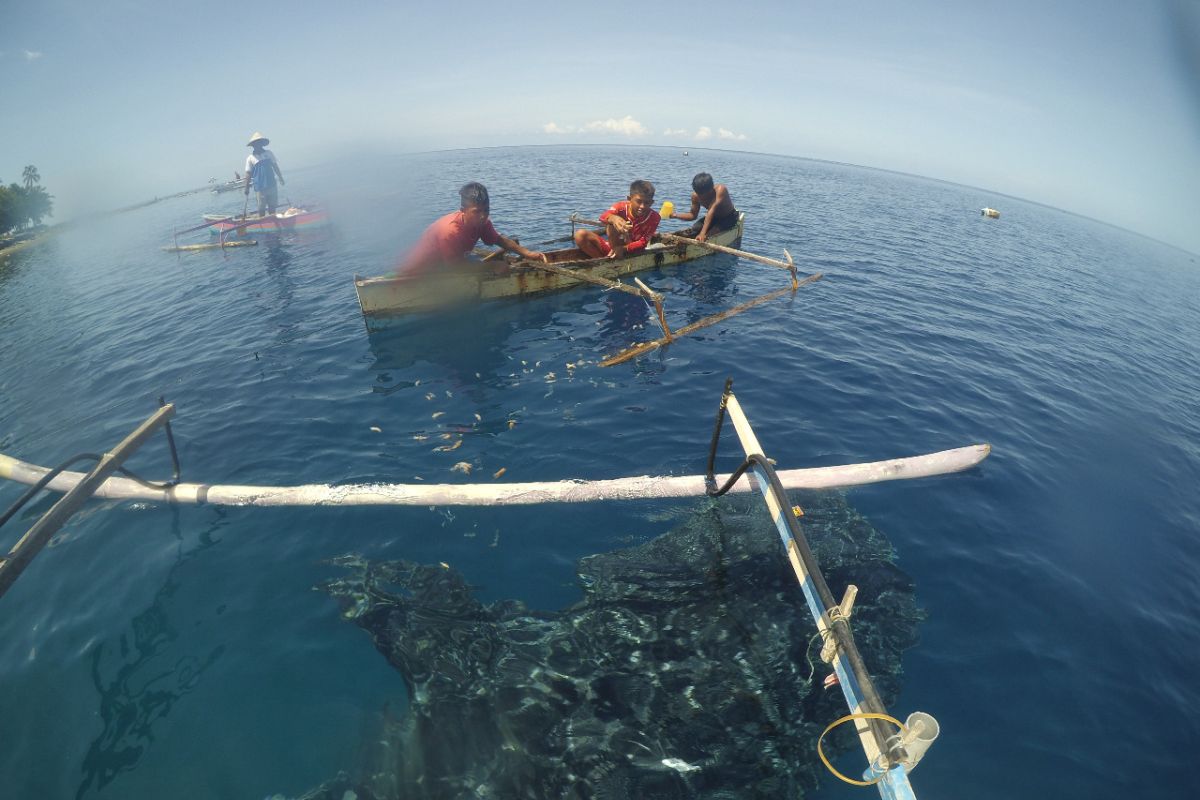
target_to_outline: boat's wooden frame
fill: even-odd
[[[800,279],[790,254],[785,249],[786,262],[738,250],[744,229],[744,213],[733,228],[713,235],[704,242],[670,233],[658,233],[644,251],[621,259],[586,259],[577,247],[546,252],[548,263],[522,259],[513,254],[506,254],[503,268],[492,272],[475,262],[450,265],[432,274],[408,277],[391,275],[371,278],[354,277],[356,292],[368,332],[386,326],[391,319],[411,314],[566,289],[586,283],[639,296],[655,307],[656,319],[664,334],[661,338],[632,347],[601,360],[601,367],[616,365],[673,342],[677,338],[716,323],[799,288],[822,277],[819,273]],[[619,279],[646,270],[679,264],[717,253],[727,253],[788,270],[791,285],[671,331],[664,309],[664,298],[635,276],[630,286]],[[571,223],[600,227],[601,222],[571,216]],[[484,258],[487,262],[501,253],[497,250]]]
[[[370,329],[374,320],[506,298],[520,297],[568,289],[587,283],[612,288],[621,278],[643,271],[675,265],[712,255],[714,251],[694,242],[680,241],[664,242],[660,236],[643,251],[621,259],[588,259],[575,247],[546,252],[552,269],[505,254],[506,269],[501,275],[475,261],[446,266],[435,273],[409,277],[403,276],[353,277],[361,311]],[[712,237],[713,243],[736,247],[741,242],[744,226],[744,214],[736,226]]]

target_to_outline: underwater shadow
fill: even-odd
[[[84,776],[76,792],[76,800],[80,800],[92,792],[99,793],[122,773],[133,770],[154,741],[154,724],[169,714],[176,703],[195,688],[201,677],[223,654],[224,646],[217,646],[207,653],[181,656],[175,650],[183,634],[168,612],[171,600],[180,587],[179,571],[195,557],[219,543],[211,536],[220,523],[201,534],[198,547],[183,552],[178,508],[172,508],[172,532],[182,548],[150,605],[130,619],[130,629],[115,643],[100,641],[90,653],[92,680],[100,698],[97,714],[104,727],[91,743],[80,767]]]
[[[813,746],[824,725],[846,712],[839,691],[823,691],[819,640],[773,526],[761,509],[723,498],[667,534],[633,548],[584,558],[577,567],[583,600],[559,612],[534,611],[515,599],[484,605],[454,568],[401,561],[371,563],[352,555],[337,560],[350,574],[323,586],[404,678],[413,699],[408,715],[380,737],[393,742],[391,763],[380,763],[359,781],[343,775],[305,795],[306,800],[334,800],[350,789],[360,798],[518,797],[609,798],[682,797],[797,797],[816,786],[821,769]],[[891,544],[837,495],[805,497],[807,534],[835,597],[852,581],[860,590],[854,618],[855,634],[885,703],[893,701],[899,689],[901,652],[915,643],[919,616],[911,580],[891,563]],[[834,743],[845,748],[854,738],[848,734]]]

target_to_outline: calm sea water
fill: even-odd
[[[1200,272],[1196,257],[1083,218],[976,189],[828,163],[711,151],[637,148],[523,148],[367,159],[287,174],[293,202],[323,201],[334,215],[331,229],[228,252],[169,255],[158,249],[207,210],[240,211],[240,195],[185,197],[75,230],[0,263],[0,451],[43,464],[111,446],[154,410],[159,394],[178,405],[175,429],[186,480],[222,483],[409,481],[534,480],[702,473],[716,401],[728,375],[767,450],[783,467],[847,464],[990,441],[995,454],[970,474],[852,489],[847,500],[889,538],[926,614],[919,645],[904,655],[904,687],[893,711],[928,710],[940,720],[943,734],[912,778],[918,797],[1192,797],[1200,735],[1200,581]],[[512,598],[552,610],[577,600],[576,560],[654,537],[676,526],[703,501],[505,509],[244,509],[92,501],[0,602],[0,766],[8,798],[290,797],[362,764],[385,708],[401,714],[407,699],[400,677],[317,586],[336,572],[326,560],[344,553],[455,565],[488,601]],[[532,243],[569,233],[568,213],[594,214],[625,194],[629,179],[645,176],[680,207],[693,174],[703,168],[727,184],[747,220],[745,248],[777,257],[787,247],[805,271],[823,271],[824,280],[627,365],[601,370],[598,359],[655,333],[644,304],[589,289],[487,308],[453,327],[420,320],[368,337],[356,306],[351,275],[382,273],[428,221],[454,207],[457,185],[474,178],[490,186],[497,228]],[[691,267],[648,274],[678,325],[783,285],[782,272],[718,256]],[[169,474],[161,436],[129,464],[152,478]],[[6,550],[50,503],[46,499],[0,532]],[[867,796],[829,779],[817,797]],[[1,485],[0,506],[13,502],[21,487]],[[1001,209],[999,221],[979,216],[985,204]]]

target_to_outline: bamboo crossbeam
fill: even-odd
[[[672,332],[671,334],[658,339],[633,346],[600,362],[599,366],[606,367],[622,363],[671,343],[676,339],[724,320],[789,293],[794,293],[798,287],[818,280],[823,276],[820,272],[803,279],[792,285],[771,292],[729,309],[699,320]]]
[[[577,280],[581,282],[588,283],[608,289],[620,291],[639,297],[644,296],[640,290],[623,283],[551,263],[544,263],[534,260],[522,260],[513,265],[515,269],[537,269],[557,274]]]
[[[6,592],[53,536],[85,502],[112,479],[108,477],[121,466],[152,434],[169,421],[175,412],[174,404],[167,404],[150,416],[111,450],[106,452],[94,468],[85,475],[78,473],[61,473],[58,477],[69,475],[73,477],[66,492],[26,533],[0,562],[0,597]],[[49,471],[42,468],[42,475]]]

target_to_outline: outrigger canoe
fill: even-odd
[[[621,259],[588,259],[577,247],[545,252],[552,265],[568,268],[552,272],[528,263],[513,254],[506,255],[507,273],[498,275],[479,262],[468,262],[457,266],[451,265],[436,273],[409,277],[392,275],[362,278],[356,275],[354,282],[361,310],[370,329],[374,320],[382,318],[504,298],[520,297],[565,289],[591,282],[580,276],[615,281],[630,274],[687,262],[714,254],[714,249],[680,240],[665,241],[657,234],[644,251]],[[709,244],[728,247],[740,246],[744,225],[743,214],[735,227],[708,237]]]
[[[214,182],[210,183],[212,193],[217,194],[242,189],[245,183],[244,180],[232,180],[221,183]]]
[[[271,215],[260,216],[253,214],[244,218],[222,214],[204,214],[205,221],[215,223],[210,226],[210,231],[215,235],[235,236],[256,233],[272,233],[315,228],[328,224],[328,213],[321,209],[306,209],[291,207]]]

